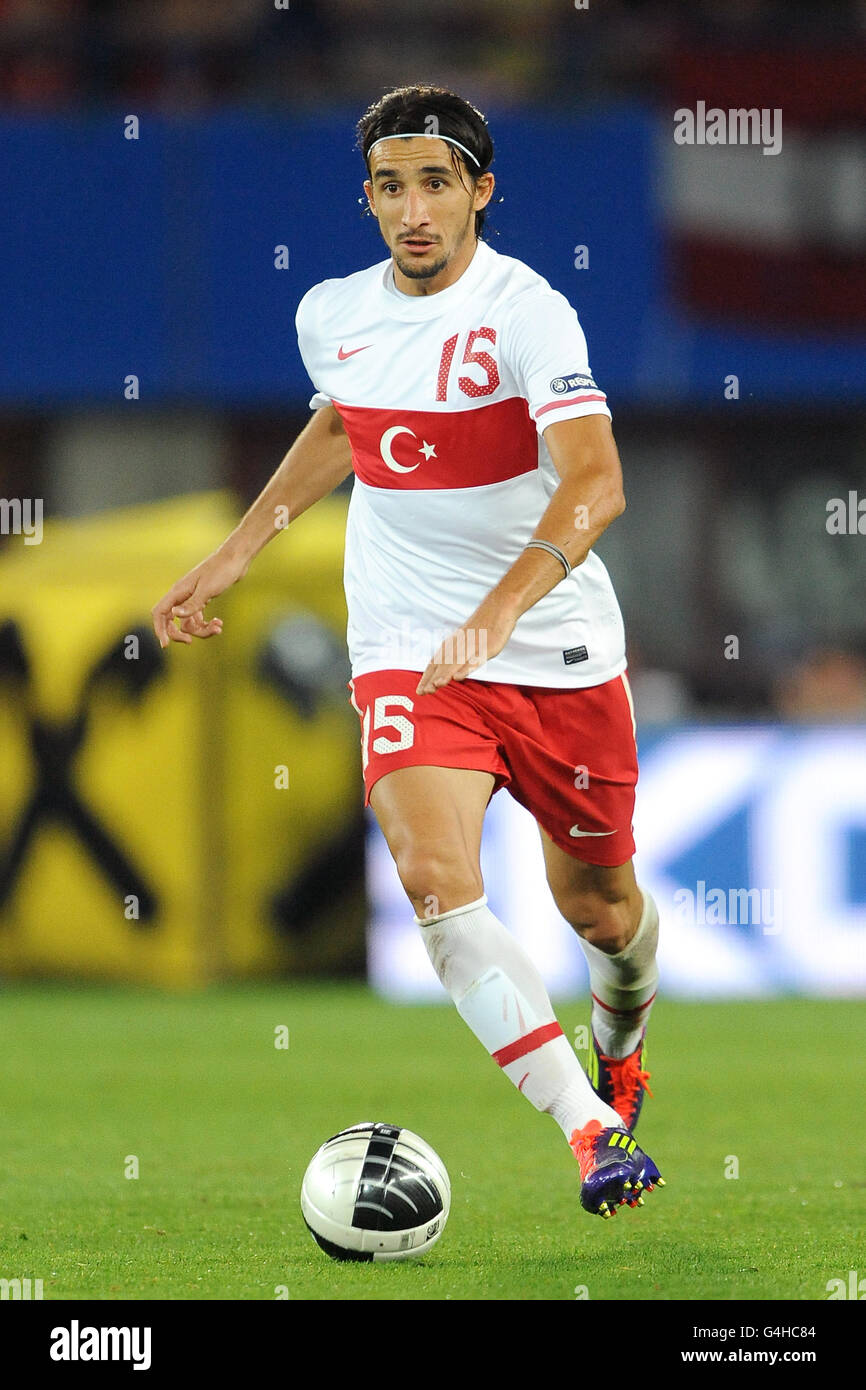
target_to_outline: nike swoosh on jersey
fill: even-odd
[[[569,831],[569,835],[573,837],[603,837],[611,835],[618,832],[615,830],[604,832],[590,832],[580,829],[578,825],[573,825]]]
[[[366,345],[346,352],[341,345],[338,351],[338,360],[344,361],[359,352],[366,350],[373,345]]]

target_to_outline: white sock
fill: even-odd
[[[634,937],[622,951],[613,955],[605,953],[584,939],[579,939],[589,966],[593,1002],[591,1019],[593,1032],[604,1054],[613,1058],[623,1059],[637,1048],[646,1025],[656,992],[659,977],[656,962],[659,922],[657,907],[651,895],[643,889],[643,911]]]
[[[592,1119],[599,1119],[603,1127],[623,1125],[620,1116],[596,1096],[570,1044],[557,1022],[544,983],[531,960],[487,906],[485,894],[476,901],[434,917],[415,918],[436,973],[457,1006],[461,1016],[516,1087],[538,1110],[552,1114],[569,1140],[574,1129],[582,1128]]]

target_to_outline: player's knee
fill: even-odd
[[[418,915],[422,917],[431,917],[476,900],[483,895],[483,882],[479,868],[468,863],[463,856],[444,853],[413,845],[395,854],[396,865],[401,882]]]
[[[611,899],[610,895],[594,891],[582,891],[560,896],[557,902],[560,912],[579,935],[606,953],[614,954],[625,948],[633,934],[630,906],[628,895]]]

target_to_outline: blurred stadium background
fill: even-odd
[[[497,152],[491,244],[532,264],[575,304],[587,334],[593,368],[611,401],[630,507],[601,543],[626,616],[642,758],[637,824],[640,875],[654,890],[667,924],[662,963],[668,995],[866,994],[866,514],[857,530],[857,500],[866,498],[866,4],[766,0],[568,4],[564,0],[294,1],[285,9],[265,0],[0,0],[0,498],[0,972],[7,977],[141,981],[173,988],[249,978],[362,977],[396,1000],[440,994],[380,837],[362,815],[357,720],[347,701],[340,564],[346,490],[317,507],[263,552],[245,581],[216,606],[227,624],[222,640],[162,654],[149,632],[149,609],[173,581],[219,541],[271,473],[307,417],[310,389],[296,348],[293,311],[308,286],[384,257],[375,226],[358,208],[363,165],[352,143],[356,116],[386,87],[423,79],[449,84],[487,112]],[[531,948],[558,995],[583,989],[583,956],[559,918],[536,910],[540,854],[524,813],[503,794],[492,804],[484,851],[491,904]],[[698,103],[783,110],[783,151],[675,145],[674,111]],[[845,500],[844,533],[827,528],[831,499]],[[725,909],[700,911],[715,889]]]

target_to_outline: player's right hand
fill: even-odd
[[[152,610],[153,627],[162,649],[172,641],[190,645],[193,637],[207,638],[221,633],[223,624],[220,618],[204,619],[204,609],[209,601],[220,594],[244,575],[247,566],[236,558],[217,551],[177,581]]]

